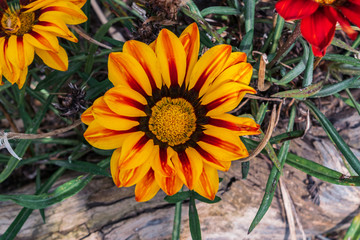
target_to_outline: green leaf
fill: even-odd
[[[312,96],[321,90],[323,83],[323,81],[316,83],[302,89],[297,89],[280,92],[275,94],[271,95],[271,97],[292,98],[299,99],[304,99]]]
[[[327,60],[331,61],[336,62],[347,64],[349,64],[355,66],[360,66],[360,62],[359,60],[352,57],[346,56],[339,54],[326,54],[323,58],[323,60]]]
[[[305,101],[305,103],[309,108],[310,110],[315,116],[329,137],[337,147],[343,155],[347,161],[357,174],[360,175],[360,163],[359,161],[349,147],[341,137],[338,133],[334,127],[330,122],[320,111],[313,103],[309,101]]]
[[[334,37],[331,43],[333,45],[344,49],[354,53],[360,53],[359,51],[354,48],[355,47],[350,46],[344,42],[339,39]]]
[[[250,161],[246,161],[248,162],[243,162],[241,163],[242,179],[246,179],[250,168]]]
[[[360,214],[356,215],[353,220],[344,237],[344,240],[354,239],[360,239]]]
[[[194,198],[202,202],[204,202],[210,204],[216,203],[222,200],[221,199],[221,198],[217,196],[215,196],[214,200],[210,200],[202,196],[195,192],[193,192],[193,194]]]
[[[248,38],[247,41],[253,43],[254,31],[255,10],[255,6],[256,4],[254,0],[244,0],[244,5],[245,5],[244,9],[245,25],[245,31],[247,36],[248,34]],[[253,47],[252,43],[251,46],[248,50],[247,54],[249,54],[252,50],[252,45]]]
[[[277,17],[276,25],[274,33],[273,43],[271,48],[270,53],[271,54],[275,53],[277,49],[278,43],[282,35],[282,31],[284,26],[285,20],[279,14]]]
[[[201,231],[198,213],[196,207],[195,200],[194,196],[191,195],[190,197],[189,206],[189,223],[191,235],[193,240],[201,240]]]
[[[313,80],[313,73],[314,55],[312,49],[310,49],[309,52],[309,56],[308,60],[304,74],[304,78],[302,83],[302,87],[305,87],[303,88],[310,86]]]
[[[10,200],[24,207],[32,209],[40,209],[45,208],[54,204],[62,201],[69,197],[74,195],[84,188],[88,184],[92,178],[92,176],[85,177],[79,177],[63,184],[57,188],[54,192],[47,194],[45,193],[37,195],[0,195],[0,200],[3,201]]]
[[[96,175],[100,175],[108,177],[112,177],[111,176],[107,171],[106,169],[102,168],[101,168],[97,165],[92,163],[81,161],[77,161],[59,160],[52,160],[47,163],[52,164],[54,164],[61,167],[65,167],[65,168],[80,172],[90,173]]]
[[[230,15],[238,15],[240,14],[239,10],[236,9],[231,7],[223,6],[215,6],[213,7],[209,7],[204,9],[200,12],[202,17],[206,17],[204,16],[211,14]]]
[[[330,96],[343,90],[350,87],[357,81],[360,79],[360,75],[356,77],[350,78],[340,82],[333,84],[326,85],[318,92],[312,96],[310,97],[321,97]]]
[[[248,57],[249,56],[252,48],[253,48],[253,40],[254,30],[251,30],[246,33],[241,42],[239,48],[240,51],[246,53]]]
[[[179,192],[171,196],[167,196],[163,199],[166,201],[170,203],[175,203],[184,201],[190,198],[191,193],[189,192],[191,191],[186,191],[184,192]]]

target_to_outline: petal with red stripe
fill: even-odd
[[[151,157],[153,153],[154,149],[154,145],[153,140],[147,137],[144,132],[139,131],[132,134],[128,136],[122,145],[121,158],[121,163],[120,167],[123,169],[131,169],[139,166],[143,164],[147,161],[154,161]]]
[[[104,127],[113,130],[118,130],[120,131],[127,130],[139,125],[139,121],[138,123],[139,118],[138,117],[134,117],[122,116],[118,114],[117,114],[110,109],[104,100],[104,97],[99,97],[101,98],[96,99],[92,107],[92,113],[94,117],[98,122],[100,124]]]
[[[46,65],[54,69],[61,71],[66,71],[68,68],[68,56],[64,48],[60,47],[59,48],[58,52],[49,51],[40,49],[35,49],[36,54],[41,58]]]
[[[160,187],[167,195],[171,196],[175,194],[182,188],[183,184],[183,183],[180,178],[176,175],[170,177],[166,177],[159,173],[155,172],[155,178],[157,183]]]
[[[207,129],[202,133],[204,133],[197,143],[203,149],[220,161],[231,161],[246,157],[249,155],[247,150],[245,146],[241,141],[238,135],[230,131],[225,131],[222,129],[214,127],[207,125]]]
[[[301,19],[305,17],[307,17],[314,13],[319,7],[319,4],[312,0],[281,0],[277,2],[275,6],[276,10],[279,14],[281,16],[286,20],[292,20]]]
[[[137,183],[135,189],[135,200],[139,202],[144,202],[149,200],[153,198],[159,190],[160,188],[155,179],[155,175],[154,170],[150,169],[140,182]]]
[[[116,86],[128,86],[132,89],[138,92],[144,96],[151,96],[151,86],[148,77],[143,68],[140,64],[134,57],[129,54],[121,52],[117,52],[115,53],[110,53],[108,63],[109,74],[108,75],[110,81]]]
[[[155,51],[160,64],[161,71],[164,82],[168,87],[173,86],[181,86],[184,81],[186,70],[186,56],[183,45],[175,34],[166,29],[162,29],[156,41]]]
[[[252,65],[248,63],[242,62],[227,68],[227,69],[220,74],[215,80],[213,84],[217,86],[215,88],[221,85],[222,83],[226,81],[231,80],[248,85],[249,85],[253,71]]]
[[[213,116],[215,117],[210,117],[209,120],[208,124],[217,127],[224,129],[230,130],[234,132],[236,132],[236,134],[240,136],[245,135],[255,135],[260,134],[259,128],[260,128],[259,124],[256,123],[253,119],[245,117],[240,117],[234,116],[230,114],[221,114],[223,115]]]
[[[45,31],[39,30],[35,30],[35,29],[28,33],[23,35],[24,40],[31,44],[32,45],[36,48],[44,50],[50,50],[54,52],[58,52],[60,47],[59,44],[57,37],[53,34]]]
[[[152,89],[155,90],[156,88],[160,89],[162,86],[162,79],[160,69],[160,65],[155,53],[149,46],[144,43],[133,40],[129,40],[131,41],[126,41],[123,47],[123,52],[128,54],[135,58],[140,64],[144,70],[148,78]],[[145,81],[145,79],[140,79],[141,81]],[[148,93],[151,94],[151,92]]]
[[[176,174],[175,169],[175,168],[172,162],[172,158],[174,158],[175,152],[172,148],[168,147],[169,148],[161,148],[157,145],[155,145],[155,150],[156,154],[155,156],[153,164],[152,162],[152,167],[155,172],[165,177],[170,177]]]
[[[105,128],[101,125],[95,120],[91,122],[84,134],[84,138],[93,146],[100,149],[108,150],[117,148],[121,147],[125,139],[131,134],[139,130],[138,129],[137,127],[124,131],[120,131],[112,130]]]
[[[54,17],[58,17],[62,19],[63,20],[65,24],[74,25],[82,23],[86,21],[87,21],[87,17],[82,11],[79,7],[69,1],[57,1],[54,3],[50,4],[46,6],[40,10],[40,15],[47,13],[51,13]]]
[[[247,57],[246,53],[242,52],[232,52],[230,55],[223,68],[223,71],[228,68],[239,63],[245,62],[247,61]]]
[[[214,199],[219,187],[219,180],[218,173],[216,169],[206,164],[204,164],[203,170],[198,181],[196,183],[194,189],[198,194],[202,195],[202,196],[211,200],[215,200]]]
[[[199,92],[199,96],[202,96],[207,90],[209,86],[221,72],[231,52],[231,46],[223,44],[224,45],[219,45],[212,48],[205,53],[199,60],[195,65],[190,77],[189,84],[189,89],[193,89]]]
[[[107,91],[104,96],[104,99],[108,107],[114,112],[122,116],[137,117],[146,116],[145,111],[144,113],[145,108],[145,104],[147,104],[146,100],[141,94],[134,90],[128,87],[120,86],[116,86]]]
[[[198,145],[195,148],[196,151],[192,154],[198,155],[198,158],[203,160],[203,162],[219,170],[224,171],[228,171],[230,167],[231,163],[231,161],[221,161],[219,160],[211,154]]]
[[[92,124],[90,123],[95,120],[92,112],[92,106],[90,107],[84,111],[81,115],[81,120],[84,124],[88,125]]]

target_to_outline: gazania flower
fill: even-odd
[[[276,7],[277,12],[286,20],[292,20],[301,19],[301,32],[303,36],[312,46],[313,51],[315,55],[321,57],[325,55],[326,51],[334,36],[336,23],[339,22],[342,28],[353,41],[357,36],[357,32],[351,28],[350,23],[351,22],[360,27],[360,0],[281,0],[277,2]]]
[[[28,70],[28,66],[33,62],[35,52],[41,58],[46,65],[57,70],[66,71],[68,67],[68,57],[66,52],[59,44],[57,37],[61,37],[73,42],[79,41],[68,28],[65,24],[78,24],[86,21],[87,18],[80,8],[85,4],[86,0],[20,0],[18,3],[14,2],[10,3],[4,0],[0,0],[0,17],[1,21],[0,32],[0,70],[6,79],[13,84],[17,83],[20,89],[25,82]]]
[[[259,126],[251,118],[237,117],[227,113],[238,105],[245,93],[255,93],[254,89],[248,86],[252,73],[252,66],[246,62],[246,55],[240,52],[232,53],[230,45],[219,45],[209,49],[198,61],[199,45],[199,31],[195,23],[185,29],[179,38],[166,29],[162,30],[154,43],[148,45],[134,40],[128,41],[123,45],[123,52],[111,53],[108,60],[109,78],[114,85],[104,96],[97,99],[92,106],[82,114],[82,121],[89,125],[83,137],[93,146],[102,149],[115,149],[111,159],[111,174],[117,187],[127,187],[136,184],[135,193],[136,201],[146,201],[152,198],[160,188],[169,196],[178,192],[184,184],[189,188],[210,199],[214,199],[219,183],[217,170],[228,171],[231,161],[246,157],[248,153],[238,136],[259,134]]]

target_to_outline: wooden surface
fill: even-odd
[[[94,179],[83,191],[59,204],[45,209],[46,221],[44,225],[38,210],[34,211],[18,235],[17,239],[127,239],[132,240],[171,239],[174,207],[163,200],[164,194],[160,193],[151,201],[144,203],[137,203],[134,199],[133,188],[125,188],[117,189],[110,178],[99,178]],[[259,157],[251,163],[248,179],[242,181],[240,163],[234,163],[229,172],[225,173],[218,195],[222,198],[221,202],[212,205],[201,203],[197,204],[201,225],[203,239],[288,239],[289,231],[285,215],[281,194],[278,188],[270,209],[261,222],[249,236],[247,232],[260,204],[271,165],[270,161],[264,157]],[[295,205],[296,210],[307,236],[313,236],[331,229],[347,227],[352,215],[359,213],[360,193],[359,188],[333,185],[326,183],[321,184],[319,194],[320,204],[317,205],[307,197],[309,193],[306,182],[307,175],[289,166],[285,166],[283,180]],[[290,149],[299,155],[318,162],[343,173],[348,173],[337,151],[320,127],[313,126],[305,139],[298,139],[293,142]],[[359,117],[354,113],[347,118],[338,121],[335,125],[353,149],[356,155],[360,156],[360,134]],[[11,202],[0,202],[0,233],[4,232],[22,208]],[[187,202],[183,206],[181,239],[191,239],[188,223]],[[17,190],[16,193],[32,193],[35,188],[32,184]],[[229,189],[225,188],[233,177],[237,179]],[[69,175],[59,181],[58,185],[74,177]],[[319,184],[322,182],[317,179],[313,179]],[[297,230],[298,238],[302,237]]]

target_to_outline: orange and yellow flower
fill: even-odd
[[[170,31],[163,29],[154,43],[149,45],[133,40],[125,42],[122,52],[111,53],[108,60],[109,79],[115,85],[82,114],[82,121],[89,126],[84,135],[85,139],[96,148],[105,149],[116,149],[112,155],[110,168],[113,180],[118,187],[128,187],[136,184],[135,195],[137,201],[146,201],[154,197],[160,188],[169,196],[178,192],[184,184],[190,189],[209,199],[214,199],[219,184],[218,170],[227,171],[232,161],[249,156],[248,152],[238,136],[259,134],[259,126],[251,118],[237,117],[227,113],[236,107],[246,93],[255,93],[254,89],[248,86],[252,73],[252,66],[246,62],[246,54],[239,52],[231,53],[232,49],[230,45],[219,45],[210,49],[198,60],[200,44],[198,26],[194,23],[186,28],[179,38]]]
[[[357,36],[357,32],[351,27],[350,22],[351,22],[360,27],[360,0],[279,0],[276,5],[277,12],[286,20],[292,20],[301,19],[301,32],[303,36],[312,46],[314,55],[320,57],[324,56],[326,52],[326,48],[330,45],[335,33],[335,28],[337,21],[350,38],[354,40]]]
[[[68,67],[68,57],[66,52],[59,44],[57,37],[63,38],[76,43],[78,40],[68,28],[66,24],[73,25],[85,22],[87,19],[86,15],[82,12],[81,8],[87,0],[21,0],[17,3],[9,3],[5,0],[0,0],[0,19],[1,23],[0,30],[0,73],[12,84],[16,83],[20,89],[25,82],[29,66],[33,61],[35,52],[41,58],[46,65],[57,70],[66,71]],[[2,83],[0,77],[0,84]]]

